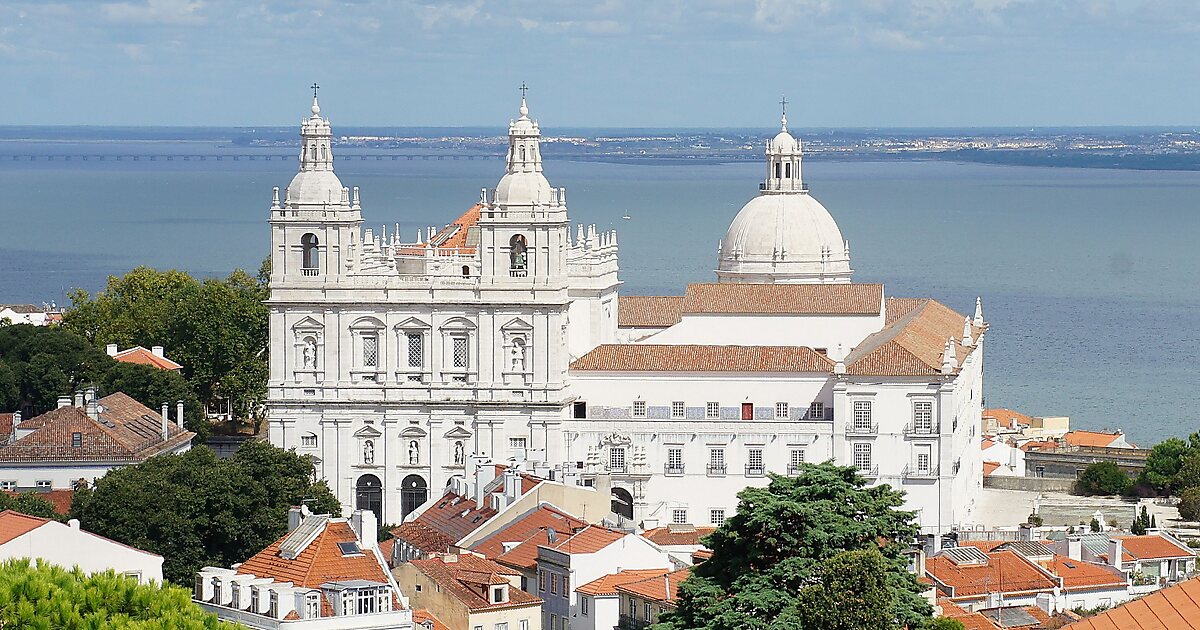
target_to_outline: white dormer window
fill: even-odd
[[[320,601],[320,593],[316,591],[312,591],[305,594],[305,619],[312,619],[319,618],[321,606]]]
[[[632,404],[632,416],[636,418],[645,418],[647,413],[647,405],[645,400],[635,400]]]
[[[269,593],[269,603],[268,616],[277,619],[279,618],[278,598],[278,593],[272,589]]]
[[[239,583],[235,581],[231,583],[231,601],[230,606],[234,608],[240,608],[240,587]]]
[[[507,585],[493,585],[491,588],[491,604],[497,604],[506,603],[508,600],[508,589]]]
[[[250,596],[250,612],[258,613],[260,608],[260,589],[256,587],[251,587]]]

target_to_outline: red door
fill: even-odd
[[[753,403],[747,402],[741,404],[741,420],[753,420],[754,408]]]

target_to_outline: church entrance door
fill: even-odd
[[[403,518],[426,502],[428,495],[427,483],[421,475],[411,474],[403,479],[401,486],[401,500],[402,504],[401,517]]]
[[[371,510],[380,522],[383,522],[383,500],[382,485],[380,479],[371,473],[360,476],[356,484],[356,509],[363,510]]]
[[[633,501],[631,493],[626,489],[618,487],[614,487],[611,492],[612,496],[611,507],[612,512],[629,519],[633,519]]]

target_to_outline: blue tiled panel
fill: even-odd
[[[807,408],[790,407],[789,410],[790,420],[795,421],[799,421],[804,419],[804,416],[807,411]]]
[[[768,407],[756,406],[754,409],[754,416],[755,420],[764,420],[768,421],[774,419],[774,407]]]
[[[647,417],[654,419],[669,419],[670,415],[670,408],[666,406],[649,406],[647,412]]]
[[[631,417],[631,409],[627,407],[607,407],[605,410],[607,415],[604,417],[607,419],[627,419]]]
[[[720,412],[720,418],[723,420],[740,420],[740,407],[721,407]]]
[[[685,417],[688,419],[703,419],[705,415],[705,407],[686,407],[685,412]]]

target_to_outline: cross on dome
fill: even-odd
[[[780,102],[782,110],[781,125],[782,131],[787,131],[787,124],[786,111],[787,101],[786,96],[783,96]]]
[[[522,118],[526,118],[528,115],[528,108],[526,102],[526,95],[528,88],[524,81],[522,83],[519,89],[522,95],[521,100],[521,104],[519,110],[519,112]]]
[[[313,104],[311,108],[312,114],[315,116],[319,115],[320,109],[318,102],[318,91],[320,87],[315,81],[310,88],[313,90]]]

